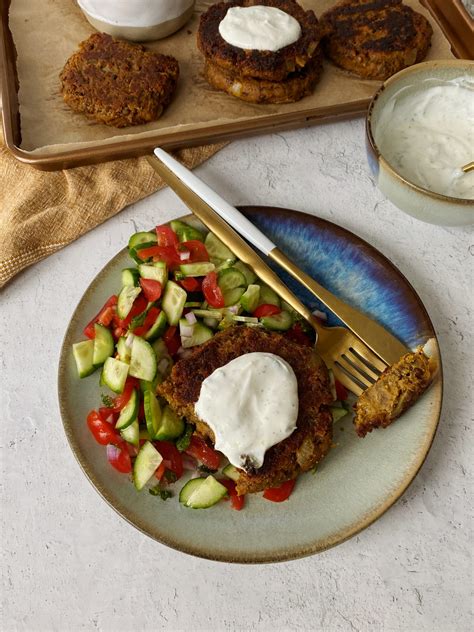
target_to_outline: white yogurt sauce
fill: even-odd
[[[397,172],[410,182],[437,193],[458,198],[474,199],[474,172],[464,174],[459,168],[474,159],[474,78],[466,76],[447,81],[433,80],[426,80],[416,87],[402,88],[385,104],[375,128],[374,139],[382,155]]]
[[[233,7],[229,9],[219,26],[219,33],[226,42],[236,47],[249,50],[266,50],[275,52],[297,41],[301,35],[301,27],[297,20],[285,12],[273,7],[257,5],[249,7]]]
[[[269,448],[285,439],[295,430],[298,413],[298,389],[296,377],[290,365],[280,357],[270,353],[254,352],[240,356],[216,370],[202,382],[199,399],[195,406],[196,414],[211,427],[215,436],[215,448],[223,453],[235,467],[244,468],[250,465],[258,469],[263,464],[265,453]]]
[[[170,20],[180,15],[191,6],[193,0],[78,0],[79,5],[93,17],[111,24],[120,26],[141,27],[146,27],[153,26],[167,20]]]

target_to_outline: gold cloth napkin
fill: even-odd
[[[0,288],[21,270],[53,253],[117,213],[125,207],[164,187],[164,183],[155,173],[145,158],[131,159],[55,172],[40,171],[17,161],[3,145],[3,138],[0,131]],[[176,151],[175,156],[191,169],[200,164],[222,148],[225,144],[217,144]]]

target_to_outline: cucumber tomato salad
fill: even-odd
[[[272,289],[259,281],[251,269],[236,259],[232,252],[211,232],[206,235],[192,226],[177,220],[168,225],[157,226],[155,231],[135,233],[129,240],[128,252],[135,265],[122,270],[120,291],[107,299],[99,312],[84,328],[85,340],[75,343],[72,349],[79,377],[84,378],[98,371],[102,394],[102,405],[88,413],[87,424],[96,441],[106,447],[105,453],[110,465],[120,472],[131,475],[137,491],[147,488],[150,493],[163,499],[173,496],[179,484],[179,500],[185,507],[206,508],[230,498],[230,507],[239,510],[244,506],[244,497],[237,495],[235,481],[239,472],[205,441],[156,394],[157,385],[168,376],[175,361],[189,353],[192,348],[207,341],[218,331],[237,325],[260,327],[283,333],[296,343],[313,345],[311,334],[290,306],[284,303]],[[262,497],[277,502],[288,499],[296,481],[288,481],[279,487],[266,490]],[[337,400],[346,401],[347,393],[342,385],[335,383]],[[333,418],[339,418],[347,413],[343,404],[333,407]],[[183,487],[179,482],[187,469],[192,471],[191,478]]]

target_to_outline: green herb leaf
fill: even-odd
[[[132,319],[129,327],[132,332],[135,328],[142,326],[144,322],[147,314],[146,310],[140,314]]]
[[[167,499],[172,497],[173,495],[171,491],[169,490],[163,489],[159,486],[161,485],[156,485],[155,487],[149,488],[149,493],[154,496],[158,496],[163,500],[167,500]]]
[[[212,469],[202,464],[198,467],[198,469],[199,471],[210,474],[214,473],[218,470]]]
[[[176,442],[176,446],[179,452],[183,452],[189,447],[191,438],[193,433],[193,428],[190,424],[186,424],[184,433],[180,436]]]
[[[176,482],[177,478],[177,475],[173,472],[169,470],[165,470],[164,477],[168,483],[172,483]]]
[[[109,395],[102,393],[101,395],[101,399],[104,406],[109,408],[113,407],[114,403],[112,399]]]

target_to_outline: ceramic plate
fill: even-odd
[[[419,470],[430,448],[439,419],[442,396],[441,370],[433,386],[407,413],[388,429],[373,432],[362,440],[356,437],[350,416],[335,424],[334,447],[315,472],[301,476],[289,501],[280,504],[266,501],[258,494],[248,498],[245,509],[239,513],[223,502],[209,510],[193,510],[180,506],[176,497],[164,502],[144,491],[137,493],[128,477],[115,471],[107,462],[104,447],[96,443],[86,425],[86,414],[101,401],[97,374],[84,380],[78,380],[71,350],[72,343],[83,339],[82,329],[109,296],[119,290],[121,269],[131,264],[125,248],[106,265],[88,288],[73,315],[65,336],[59,364],[59,397],[62,418],[69,443],[85,474],[105,500],[124,518],[147,535],[179,551],[214,560],[245,563],[273,562],[292,559],[322,551],[353,536],[379,518],[404,492]],[[243,209],[250,219],[302,268],[339,297],[376,319],[409,346],[414,347],[435,336],[432,324],[420,299],[403,275],[380,253],[355,235],[327,221],[294,211],[261,207],[248,207]],[[294,291],[312,308],[321,308],[316,300],[282,275]],[[330,324],[337,324],[337,318],[329,317]]]

